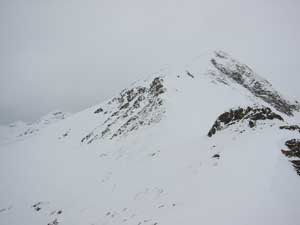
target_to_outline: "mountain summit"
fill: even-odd
[[[300,149],[299,104],[283,96],[265,79],[258,75],[249,67],[222,51],[216,51],[199,58],[181,70],[161,72],[134,83],[119,94],[104,102],[72,115],[58,111],[53,112],[32,124],[16,123],[8,127],[0,126],[0,156],[1,160],[0,205],[0,224],[18,225],[23,224],[41,225],[88,224],[100,225],[109,224],[157,225],[194,224],[221,225],[262,224],[283,225],[296,224],[300,209]]]

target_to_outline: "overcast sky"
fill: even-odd
[[[300,0],[180,0],[59,0],[0,0],[0,123],[9,123],[17,120],[32,121],[54,109],[75,112],[95,104],[119,92],[119,90],[136,80],[145,77],[150,73],[158,70],[166,65],[183,65],[208,48],[222,49],[246,63],[261,75],[268,79],[284,93],[300,99],[300,74],[299,70],[300,34]]]

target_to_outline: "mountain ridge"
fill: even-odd
[[[182,70],[157,73],[145,80],[138,81],[106,101],[69,116],[62,113],[45,117],[33,126],[39,131],[20,137],[17,131],[9,141],[0,144],[0,223],[15,225],[22,223],[37,225],[92,224],[96,225],[121,224],[151,225],[168,224],[176,225],[189,224],[230,225],[235,224],[256,225],[293,225],[298,218],[300,198],[298,194],[300,186],[298,166],[300,160],[298,156],[299,138],[298,125],[300,117],[297,107],[268,85],[262,87],[268,95],[277,96],[270,102],[247,89],[252,85],[244,85],[236,81],[214,66],[211,60],[217,53],[213,53]],[[229,57],[229,65],[235,70],[237,61]],[[254,77],[254,83],[261,78]],[[220,65],[225,65],[216,61]]]

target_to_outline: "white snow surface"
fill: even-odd
[[[4,142],[8,143],[14,141],[23,139],[36,134],[37,133],[41,130],[45,128],[49,125],[57,122],[66,118],[72,114],[65,112],[64,112],[57,110],[55,110],[45,115],[38,120],[32,123],[26,123],[22,121],[18,121],[7,126],[0,126],[0,143],[4,143]]]
[[[58,118],[50,116],[45,117],[30,127],[37,130],[34,135],[18,136],[28,130],[28,125],[20,123],[9,128],[1,126],[0,161],[0,225],[18,225],[22,224],[35,225],[118,225],[122,224],[139,225],[202,225],[294,225],[298,223],[300,210],[300,179],[289,161],[281,152],[285,141],[300,136],[297,132],[279,129],[279,125],[299,123],[300,116],[297,112],[294,117],[287,117],[253,96],[248,91],[232,82],[225,84],[219,81],[218,72],[210,64],[209,57],[201,57],[182,70],[170,70],[155,74],[144,81],[138,81],[126,90],[140,86],[148,87],[154,78],[161,75],[165,91],[159,96],[163,101],[162,105],[147,114],[142,118],[152,122],[113,138],[99,137],[89,144],[81,140],[92,131],[99,135],[106,127],[105,122],[120,106],[112,99],[75,114]],[[230,127],[209,138],[207,133],[219,115],[232,108],[265,105],[283,117],[285,122],[275,120],[261,122],[253,129],[242,123]],[[128,120],[129,117],[119,117],[113,126],[117,129]],[[132,116],[140,114],[138,109],[132,112]],[[93,113],[100,108],[104,110],[100,113]],[[219,154],[219,159],[212,156]],[[195,77],[188,76],[187,71]],[[151,121],[153,114],[156,119]]]

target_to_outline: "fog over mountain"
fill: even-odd
[[[127,0],[0,0],[0,225],[242,225],[295,225],[299,223],[300,201],[300,78],[299,72],[300,32],[300,0],[190,0],[186,1],[168,0]]]
[[[181,66],[211,50],[222,49],[245,62],[258,73],[269,80],[277,90],[293,98],[300,99],[299,76],[300,2],[296,0],[255,0],[249,1],[237,0],[218,1],[214,0],[180,1],[156,0],[149,1],[133,0],[125,1],[91,0],[81,1],[77,0],[67,1],[1,0],[0,5],[0,123],[7,124],[17,120],[34,121],[47,113],[56,109],[72,112],[76,112],[100,102],[114,95],[133,81],[167,68]]]

